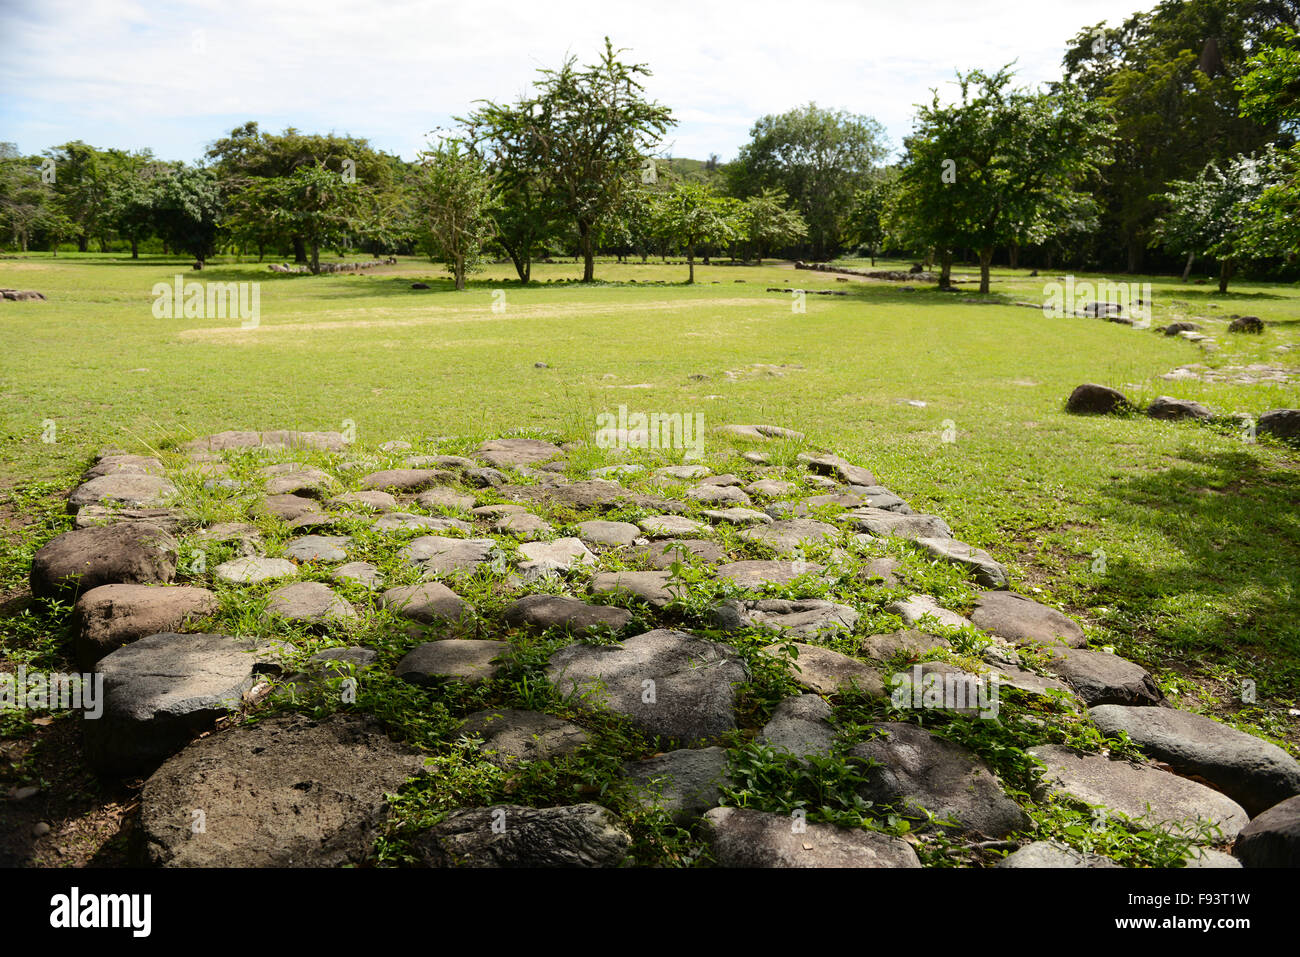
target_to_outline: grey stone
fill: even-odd
[[[39,549],[33,556],[29,579],[32,595],[39,598],[71,597],[105,584],[142,584],[170,582],[175,576],[178,547],[176,540],[159,526],[146,522],[127,523],[72,530],[55,537]]]
[[[773,520],[767,513],[748,508],[735,507],[719,510],[704,510],[701,514],[712,522],[745,526],[764,525],[771,524]]]
[[[1257,434],[1264,434],[1271,435],[1279,440],[1295,444],[1300,443],[1300,409],[1275,409],[1264,413],[1259,417],[1256,428]]]
[[[270,595],[266,608],[267,613],[290,620],[321,625],[346,625],[358,620],[361,616],[352,605],[337,595],[326,585],[316,582],[297,582],[276,588]]]
[[[554,716],[532,711],[512,709],[487,709],[467,716],[461,729],[461,734],[482,739],[483,743],[478,749],[492,763],[503,766],[519,761],[541,761],[573,753],[589,741],[588,735],[581,727]]]
[[[674,515],[657,515],[638,520],[637,525],[648,535],[652,538],[665,538],[697,535],[707,533],[707,526],[694,520]]]
[[[494,467],[529,465],[541,463],[562,454],[562,450],[551,443],[534,439],[509,438],[491,440],[483,443],[471,454],[476,459]]]
[[[1044,669],[1065,679],[1089,707],[1107,704],[1132,705],[1154,705],[1163,701],[1163,695],[1149,674],[1137,665],[1115,655],[1083,649],[1054,646],[1049,649],[1049,657],[1044,665]]]
[[[1066,410],[1075,414],[1109,414],[1126,411],[1132,408],[1132,404],[1124,394],[1112,388],[1092,383],[1085,383],[1075,388],[1067,399]]]
[[[310,535],[293,539],[285,544],[284,553],[286,557],[302,562],[306,561],[339,562],[346,558],[345,548],[352,540],[347,536],[327,536]]]
[[[715,739],[735,727],[734,703],[735,685],[746,680],[747,670],[732,647],[678,631],[659,629],[630,638],[617,645],[569,645],[553,654],[546,669],[547,677],[562,696],[574,695],[585,709],[608,709],[626,716],[649,733],[691,742],[701,739]]]
[[[511,651],[508,642],[454,638],[423,643],[417,646],[400,660],[395,670],[396,676],[414,684],[425,686],[448,680],[471,684],[480,683],[491,679],[502,667],[498,659]]]
[[[351,582],[372,590],[378,589],[382,583],[382,577],[377,567],[371,563],[363,561],[347,563],[339,567],[333,572],[332,577],[336,582]]]
[[[524,560],[519,565],[520,571],[528,575],[543,575],[568,571],[577,565],[591,565],[594,561],[594,556],[578,538],[560,538],[551,541],[541,542],[525,542],[519,546],[518,551]]]
[[[316,498],[324,496],[337,486],[337,482],[332,476],[316,468],[301,468],[285,474],[272,475],[266,480],[265,489],[267,495],[292,494]]]
[[[592,867],[616,867],[624,861],[631,847],[631,837],[617,825],[612,815],[604,808],[591,804],[544,808],[504,805],[455,811],[415,842],[427,866],[488,868],[507,867],[581,868]]]
[[[863,640],[859,650],[868,657],[880,661],[887,661],[902,652],[914,659],[934,649],[946,649],[952,647],[946,639],[913,629],[873,635]]]
[[[360,483],[362,490],[378,490],[395,489],[403,491],[421,491],[453,479],[453,475],[445,470],[433,469],[394,469],[375,472],[362,477]]]
[[[1207,420],[1212,417],[1212,411],[1200,403],[1189,400],[1182,400],[1167,396],[1159,396],[1146,408],[1146,413],[1149,417],[1165,420],[1177,420],[1188,419]]]
[[[721,788],[729,783],[727,751],[723,748],[715,746],[702,749],[680,749],[639,761],[627,762],[623,767],[624,777],[634,784],[637,802],[647,806],[659,806],[681,824],[686,824],[717,804],[721,797]]]
[[[824,695],[836,695],[855,689],[865,694],[878,697],[885,694],[883,679],[878,671],[866,663],[827,648],[792,641],[796,655],[789,665],[789,676],[800,686]],[[766,647],[765,651],[774,655],[782,651],[786,644],[779,642]]]
[[[697,502],[705,504],[733,504],[750,505],[751,501],[748,495],[738,488],[730,486],[721,486],[709,484],[695,486],[684,490],[683,495]]]
[[[213,571],[214,577],[220,580],[238,584],[255,584],[263,581],[297,575],[297,566],[285,559],[271,558],[255,556],[243,556],[218,565]]]
[[[801,455],[800,459],[808,465],[809,469],[817,473],[834,477],[848,485],[872,486],[876,484],[875,478],[868,469],[850,463],[841,457],[832,455],[813,457]]]
[[[777,521],[763,527],[747,529],[739,533],[739,537],[752,541],[767,544],[779,554],[787,554],[801,550],[808,545],[837,540],[841,533],[839,529],[825,523],[804,519]]]
[[[173,508],[123,508],[115,506],[85,505],[78,510],[74,519],[74,526],[79,529],[134,522],[148,522],[174,534],[193,522],[182,512]]]
[[[1244,828],[1238,836],[1233,849],[1234,854],[1245,867],[1300,867],[1300,795],[1282,801],[1262,812]]]
[[[916,537],[917,544],[936,557],[971,570],[977,582],[990,588],[1005,588],[1009,583],[1009,575],[1006,566],[998,562],[986,551],[950,538]]]
[[[932,596],[918,594],[910,596],[904,600],[891,603],[885,607],[885,611],[899,615],[907,626],[923,625],[926,619],[932,619],[940,625],[959,628],[971,626],[971,622],[963,616],[939,606]]]
[[[440,621],[457,622],[473,612],[470,606],[461,598],[444,585],[436,582],[427,582],[419,585],[395,587],[387,590],[381,595],[381,606],[391,609],[404,618],[421,623],[430,624]]]
[[[937,516],[925,514],[904,514],[884,509],[864,507],[842,515],[842,520],[865,532],[884,537],[890,536],[911,539],[951,539],[952,533],[947,523]]]
[[[73,609],[74,646],[79,661],[88,666],[121,646],[151,634],[178,631],[188,620],[213,615],[219,609],[216,595],[204,588],[185,586],[162,587],[132,584],[109,584],[97,587],[81,595]]]
[[[446,508],[459,511],[465,511],[474,508],[475,498],[471,495],[463,493],[444,487],[437,487],[421,492],[415,499],[416,504],[425,508]]]
[[[92,505],[106,505],[137,509],[163,507],[176,491],[175,486],[164,476],[142,473],[119,471],[93,478],[74,489],[68,498],[68,511],[74,514],[82,507]]]
[[[730,868],[920,868],[921,864],[911,846],[900,838],[865,830],[852,830],[821,824],[807,824],[796,830],[790,817],[747,809],[720,807],[705,813],[704,820],[713,853],[720,866]]]
[[[506,609],[503,616],[506,623],[514,627],[529,627],[541,630],[552,627],[564,627],[577,634],[585,634],[605,630],[620,630],[630,622],[632,615],[625,609],[612,606],[590,605],[574,598],[556,595],[536,594],[518,599]]]
[[[824,565],[803,561],[788,562],[782,561],[753,560],[732,563],[719,566],[716,571],[716,577],[733,580],[739,587],[759,589],[768,584],[785,585],[803,575],[819,575],[824,569]]]
[[[631,546],[639,534],[639,529],[634,525],[629,523],[594,520],[578,523],[579,537],[585,543],[612,546]]]
[[[161,460],[153,457],[129,454],[108,454],[100,457],[95,464],[82,475],[82,482],[101,476],[118,473],[162,475],[166,472]]]
[[[534,538],[551,534],[555,531],[552,526],[540,517],[527,512],[519,512],[501,516],[494,524],[494,529],[499,532],[507,533],[522,538]]]
[[[800,758],[805,758],[811,755],[829,755],[837,733],[830,722],[833,712],[832,707],[817,694],[803,694],[784,699],[776,708],[756,739],[760,742],[777,750],[790,753]]]
[[[798,487],[792,482],[779,480],[765,479],[752,483],[743,489],[749,495],[764,498],[774,498],[792,494]]]
[[[997,864],[997,868],[1118,868],[1120,865],[1100,855],[1076,851],[1064,845],[1047,841],[1035,841],[1010,854]]]
[[[389,493],[377,490],[349,492],[330,499],[330,504],[345,506],[357,510],[385,512],[397,510],[398,505],[397,500]]]
[[[689,464],[677,466],[667,466],[655,470],[655,474],[659,476],[680,481],[687,481],[701,478],[710,474],[710,469],[706,466],[698,464]]]
[[[858,613],[850,606],[821,599],[765,599],[746,601],[728,598],[713,609],[712,624],[724,630],[733,631],[749,627],[760,627],[803,638],[818,638],[851,632],[858,620]]]
[[[608,594],[627,593],[646,601],[654,608],[662,608],[687,593],[687,585],[672,582],[671,571],[618,571],[596,573],[593,577],[590,586],[593,594]]]
[[[398,554],[406,562],[418,565],[426,578],[449,575],[462,572],[471,572],[480,565],[491,560],[495,549],[495,542],[491,539],[460,539],[437,536],[425,536],[411,540]]]
[[[658,569],[668,569],[678,561],[688,562],[693,558],[706,563],[714,563],[722,560],[724,554],[720,546],[715,542],[701,539],[677,539],[660,539],[644,545],[638,545],[627,553],[629,558],[643,561]],[[679,549],[687,552],[684,556],[680,554]]]
[[[373,527],[380,531],[401,531],[416,530],[438,532],[455,531],[471,533],[474,528],[468,523],[458,519],[400,512],[391,512],[381,516],[373,522]]]
[[[198,542],[234,545],[243,556],[254,556],[260,553],[264,546],[260,532],[256,526],[246,523],[231,522],[214,524],[196,532],[194,538]]]
[[[981,593],[975,607],[970,616],[972,622],[981,629],[1016,643],[1064,644],[1074,648],[1082,648],[1086,643],[1083,629],[1074,621],[1055,609],[1008,591],[987,591]]]

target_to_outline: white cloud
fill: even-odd
[[[1015,59],[1022,83],[1056,79],[1065,42],[1082,28],[1103,20],[1117,22],[1142,4],[1137,0],[1068,0],[1030,5],[1020,0],[929,0],[922,4],[836,0],[716,2],[669,0],[621,3],[575,0],[542,3],[399,0],[372,4],[346,0],[206,0],[153,4],[122,0],[27,0],[0,11],[6,54],[0,65],[0,139],[16,140],[29,153],[77,137],[103,147],[152,148],[165,159],[194,159],[210,141],[252,118],[268,129],[350,132],[409,159],[423,145],[425,132],[471,109],[475,98],[509,99],[526,90],[539,67],[556,67],[569,52],[585,62],[595,57],[606,35],[655,72],[646,84],[652,95],[673,108],[680,124],[670,135],[674,155],[732,157],[756,118],[809,102],[873,115],[887,127],[895,146],[910,128],[913,105],[952,79],[956,69],[995,68]]]

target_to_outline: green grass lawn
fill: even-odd
[[[1156,377],[1193,362],[1220,370],[1263,363],[1300,372],[1300,288],[1239,282],[1224,296],[1210,286],[1153,278],[1154,324],[1195,317],[1219,349],[1099,320],[1049,318],[1012,301],[1041,301],[1050,276],[995,269],[992,304],[972,303],[974,285],[955,295],[792,270],[788,264],[698,266],[692,287],[683,265],[599,263],[595,286],[578,285],[579,263],[537,264],[534,285],[520,288],[509,265],[490,267],[458,294],[441,268],[413,259],[357,276],[278,276],[258,265],[216,262],[199,275],[177,260],[40,254],[0,261],[0,286],[42,291],[48,303],[0,302],[0,518],[7,523],[0,589],[8,600],[21,592],[31,551],[66,526],[60,499],[97,450],[110,445],[141,452],[223,429],[355,429],[358,446],[444,436],[479,439],[514,430],[592,442],[598,413],[629,411],[701,413],[707,425],[762,422],[803,430],[809,442],[872,468],[879,481],[1011,567],[1014,588],[1077,616],[1093,640],[1147,666],[1179,704],[1266,734],[1298,750],[1300,719],[1288,712],[1300,697],[1300,476],[1297,451],[1266,441],[1248,442],[1236,426],[1066,415],[1063,400],[1082,381],[1113,385],[1140,401],[1163,394],[1199,400],[1224,414],[1300,406],[1300,384],[1238,385]],[[237,319],[155,319],[151,289],[179,273],[192,280],[261,282],[261,325],[244,330]],[[1269,323],[1264,336],[1229,336],[1226,316],[1256,314]],[[774,287],[847,292],[845,296],[808,295],[802,314]],[[1246,678],[1256,683],[1258,703],[1242,705],[1237,691]],[[28,637],[0,624],[11,653]],[[706,455],[726,444],[709,435]]]

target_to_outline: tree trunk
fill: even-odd
[[[313,242],[311,245],[310,269],[313,275],[318,275],[320,270],[319,259],[319,243]]]
[[[1195,252],[1189,252],[1181,278],[1185,283],[1188,279],[1195,259]]]
[[[1140,248],[1135,237],[1130,237],[1127,248],[1127,272],[1130,274],[1136,273],[1140,264]]]
[[[464,290],[465,286],[465,261],[463,256],[457,256],[454,263],[455,286],[456,290]]]
[[[83,233],[77,238],[79,252],[84,253],[88,251],[89,237]]]
[[[263,260],[264,254],[264,247],[262,242],[257,243],[258,261],[260,264]]]
[[[592,282],[594,278],[594,253],[592,239],[591,228],[589,224],[579,223],[580,252],[584,263],[582,282]]]
[[[876,265],[877,251],[874,245],[871,249],[871,264],[873,268]]]
[[[993,246],[987,246],[979,249],[980,275],[980,287],[979,292],[987,295],[990,291],[990,269],[993,252]]]
[[[688,280],[688,284],[694,284],[694,245],[687,246],[688,265],[689,269]]]
[[[1011,243],[1009,251],[1009,266],[1013,269],[1018,268],[1019,243]]]
[[[1218,289],[1219,293],[1226,293],[1229,281],[1235,270],[1235,266],[1231,257],[1227,257],[1221,261]]]
[[[131,257],[134,261],[139,258],[138,251],[138,240],[137,236],[133,235],[131,237]]]
[[[951,270],[953,259],[953,254],[951,249],[945,248],[940,253],[940,274],[938,284],[939,290],[947,290],[951,288]]]
[[[307,264],[308,261],[305,242],[299,237],[293,237],[293,246],[294,260],[296,264]]]

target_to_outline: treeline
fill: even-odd
[[[922,104],[896,163],[881,126],[870,117],[809,106],[757,120],[747,143],[730,163],[655,158],[674,114],[644,94],[645,65],[627,62],[610,45],[588,66],[571,57],[555,70],[540,70],[530,92],[510,103],[480,101],[411,163],[374,149],[361,137],[262,131],[252,122],[211,143],[200,164],[165,163],[146,151],[102,150],[74,141],[30,157],[0,143],[0,228],[12,248],[146,248],[192,256],[198,265],[217,252],[289,258],[318,270],[322,252],[425,253],[448,264],[458,284],[486,257],[508,258],[525,283],[537,258],[575,256],[593,280],[597,254],[640,258],[684,254],[693,280],[696,257],[724,256],[753,262],[771,254],[823,260],[842,255],[902,255],[937,266],[944,286],[955,262],[979,263],[985,290],[992,264],[1189,272],[1198,260],[1217,269],[1222,289],[1238,270],[1275,278],[1295,276],[1300,245],[1300,39],[1300,0],[1170,0],[1117,26],[1084,29],[1069,43],[1061,79],[1042,91],[1017,87],[1011,70],[958,74],[958,96]]]

